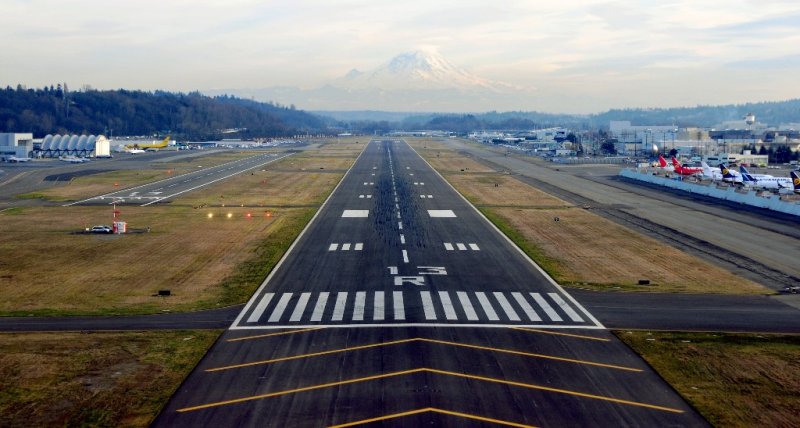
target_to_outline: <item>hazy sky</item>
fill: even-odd
[[[0,4],[0,84],[36,86],[66,81],[73,89],[88,84],[96,88],[163,89],[180,91],[281,86],[316,87],[345,74],[349,69],[371,70],[399,53],[431,47],[457,65],[485,78],[533,88],[533,96],[520,97],[519,108],[586,113],[621,106],[673,106],[800,98],[800,4],[797,0],[589,1],[430,1],[364,1],[136,0],[3,0]],[[391,105],[374,107],[393,110]]]

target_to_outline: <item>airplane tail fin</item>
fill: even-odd
[[[659,162],[660,167],[663,168],[667,166],[667,163],[663,155],[659,154],[658,160]]]
[[[790,176],[792,180],[794,193],[796,193],[800,194],[800,176],[798,176],[797,172],[793,171],[790,171]]]
[[[169,143],[170,139],[170,135],[168,135],[155,147],[162,148],[167,147]]]
[[[671,159],[674,167],[677,169],[681,167],[682,166],[680,162],[679,163],[675,157],[672,157]]]
[[[703,170],[704,175],[709,176],[709,177],[713,176],[712,171],[710,167],[705,161],[701,161],[701,165]]]
[[[727,166],[723,163],[720,163],[719,166],[720,169],[724,180],[729,181],[734,179],[734,177],[731,173]]]

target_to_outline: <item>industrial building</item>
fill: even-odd
[[[43,157],[75,156],[84,157],[107,157],[111,156],[110,147],[110,142],[104,135],[52,135],[48,134],[43,140],[37,154]]]
[[[11,157],[20,158],[27,158],[32,155],[33,147],[33,135],[30,133],[0,133],[0,161],[8,161]]]

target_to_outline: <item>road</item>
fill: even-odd
[[[153,426],[329,426],[378,422],[401,426],[472,426],[503,423],[536,426],[666,426],[706,426],[706,422],[636,355],[603,328],[588,311],[550,279],[449,186],[403,141],[372,141],[280,263],[162,411]]]

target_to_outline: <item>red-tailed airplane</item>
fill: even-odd
[[[679,162],[677,161],[675,157],[672,157],[672,161],[674,168],[674,172],[675,172],[681,175],[687,175],[702,174],[704,168],[700,167],[690,167],[684,166]]]
[[[668,165],[667,162],[664,157],[660,154],[659,153],[658,160],[658,168],[662,169],[665,171],[671,171],[673,170],[673,166]]]

